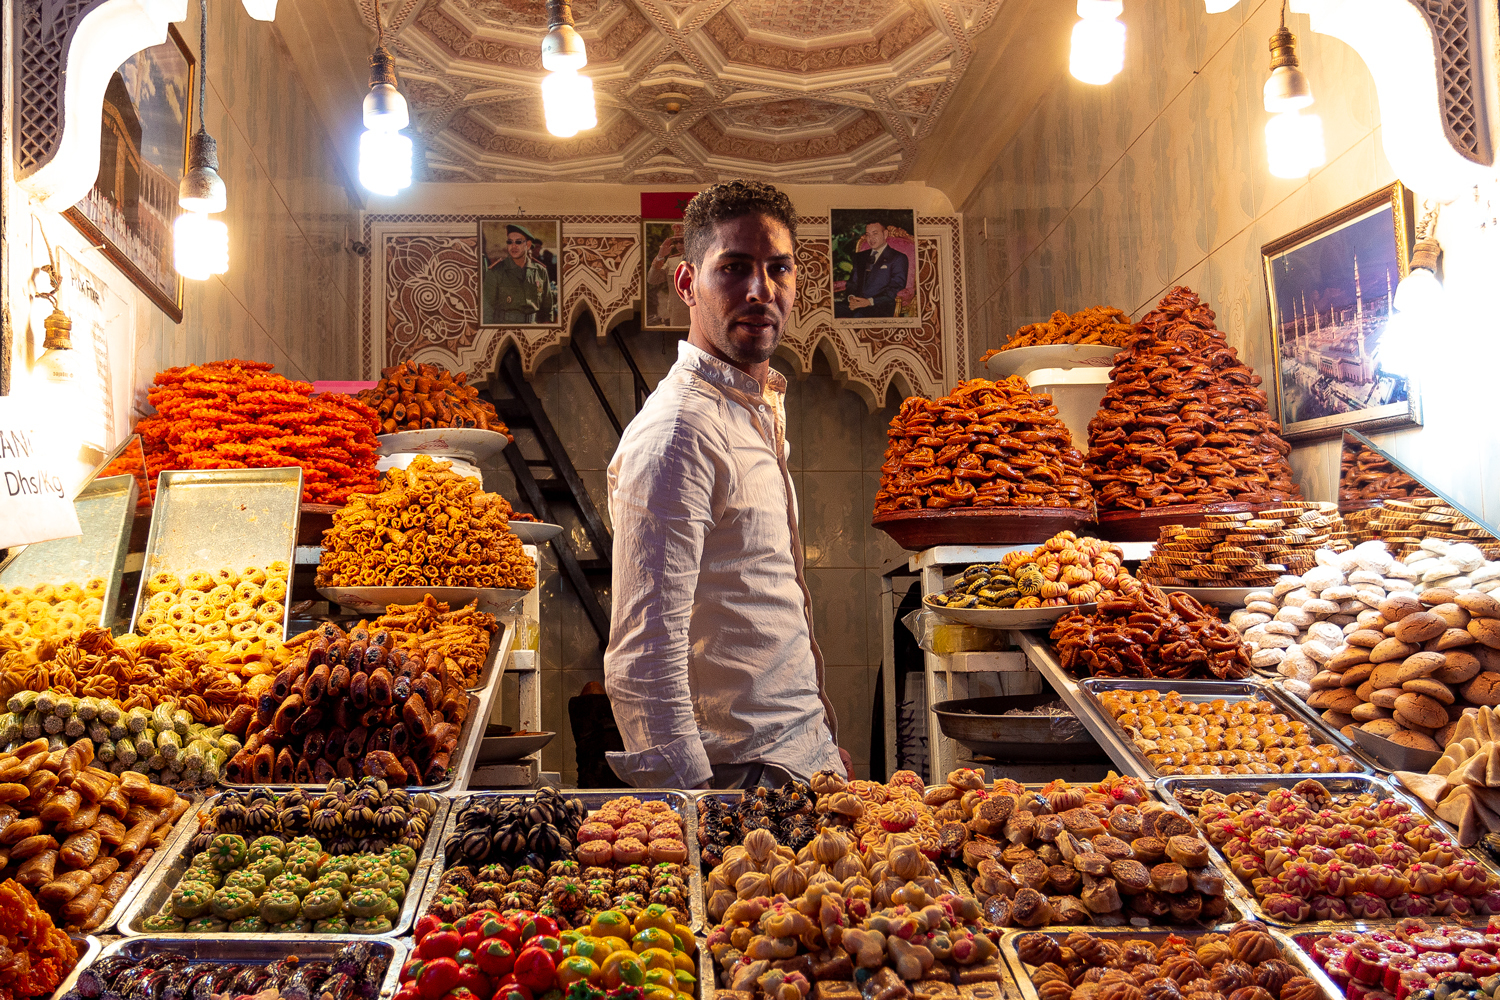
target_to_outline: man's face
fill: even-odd
[[[719,356],[741,367],[768,361],[781,338],[795,295],[795,247],[789,230],[781,223],[765,215],[753,214],[722,222],[713,227],[711,242],[700,265],[680,264],[674,278],[678,290],[690,308],[692,333],[701,334]]]
[[[529,252],[530,241],[524,235],[510,231],[506,235],[506,252],[515,263],[523,263],[526,259]]]
[[[867,225],[865,230],[866,240],[870,248],[878,251],[886,245],[887,237],[887,231],[884,225],[878,222],[872,222]]]

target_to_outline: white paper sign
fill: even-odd
[[[0,397],[0,548],[80,535],[81,531],[73,503],[67,495],[64,470],[69,459],[43,429],[35,408],[14,397]]]

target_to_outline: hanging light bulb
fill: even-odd
[[[1222,13],[1231,10],[1238,4],[1239,0],[1205,0],[1206,12],[1210,14]]]
[[[1296,52],[1296,36],[1286,28],[1286,0],[1283,0],[1280,26],[1270,39],[1271,73],[1263,89],[1264,109],[1274,116],[1266,123],[1265,131],[1269,171],[1274,176],[1291,179],[1302,178],[1327,161],[1321,119],[1315,114],[1301,114],[1302,110],[1312,105],[1314,100],[1310,84],[1300,65]]]
[[[1432,332],[1441,327],[1445,305],[1444,291],[1436,273],[1442,249],[1434,234],[1439,209],[1434,207],[1423,220],[1421,228],[1423,233],[1417,241],[1410,257],[1407,275],[1399,284],[1392,302],[1393,311],[1380,337],[1379,350],[1381,366],[1388,374],[1413,376],[1419,374],[1423,358],[1422,341],[1431,339]]]
[[[361,184],[374,193],[392,196],[412,183],[412,141],[402,130],[410,123],[407,103],[398,90],[394,61],[383,43],[383,29],[377,4],[378,42],[371,57],[370,90],[363,101],[363,119],[366,131],[361,135],[359,169]]]
[[[1081,20],[1075,24],[1071,39],[1070,73],[1082,82],[1098,85],[1109,83],[1123,68],[1125,55],[1126,26],[1117,19],[1123,11],[1123,0],[1077,0],[1077,12]]]
[[[587,64],[586,45],[576,30],[568,0],[547,0],[549,30],[542,43],[542,64],[549,72],[542,82],[543,109],[547,130],[554,136],[567,138],[598,125],[592,80],[577,72]]]
[[[228,232],[226,223],[208,217],[227,208],[227,187],[219,174],[216,142],[207,132],[204,124],[207,69],[206,50],[206,0],[200,0],[199,117],[199,128],[189,139],[189,165],[179,184],[179,206],[185,211],[174,221],[174,268],[184,277],[195,280],[205,280],[212,275],[225,273],[228,268]]]
[[[267,22],[274,22],[277,0],[242,0],[243,6],[250,17],[257,20]]]

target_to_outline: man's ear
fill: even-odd
[[[673,276],[673,284],[680,298],[690,307],[694,307],[696,303],[696,297],[694,291],[694,282],[695,272],[692,264],[683,259],[678,265]]]

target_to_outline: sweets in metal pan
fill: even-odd
[[[509,436],[508,428],[499,418],[492,403],[479,397],[478,388],[467,384],[468,372],[455,373],[441,366],[408,360],[382,370],[381,378],[375,387],[361,391],[355,398],[375,410],[380,422],[380,433],[387,434],[408,430],[450,427],[488,429]]]
[[[1009,552],[999,563],[968,566],[953,587],[929,599],[929,603],[960,609],[1031,608],[1093,603],[1102,597],[1128,590],[1137,583],[1123,564],[1123,551],[1112,543],[1094,538],[1080,538],[1071,531],[1062,531],[1031,552]]]
[[[1064,668],[1080,676],[1167,678],[1211,677],[1222,680],[1241,679],[1251,674],[1250,651],[1240,639],[1239,632],[1193,598],[1181,593],[1166,594],[1149,584],[1100,602],[1095,613],[1070,612],[1055,624],[1049,636]]]

